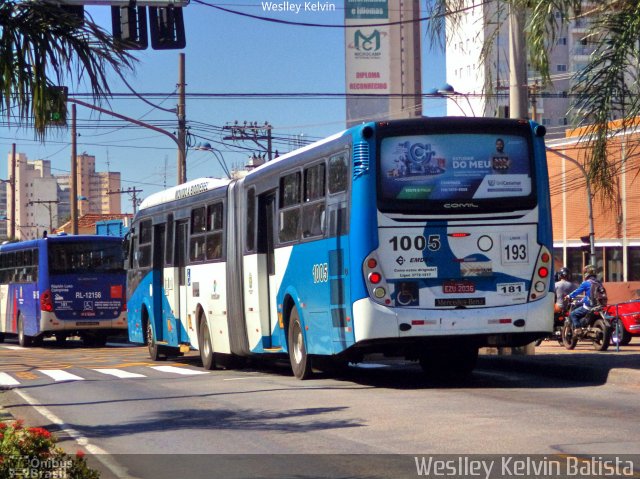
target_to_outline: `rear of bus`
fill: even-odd
[[[354,202],[375,194],[377,208],[369,210],[369,218],[359,217],[359,223],[373,225],[377,233],[363,242],[366,246],[362,256],[352,255],[352,269],[360,269],[364,280],[362,298],[353,304],[355,341],[362,347],[384,344],[404,350],[408,356],[420,356],[430,347],[475,350],[483,346],[522,346],[549,332],[552,328],[553,310],[550,202],[543,136],[544,128],[526,121],[474,118],[425,119],[371,124],[360,130],[376,162],[365,175],[354,181]],[[352,252],[362,247],[351,243]]]
[[[62,236],[46,238],[46,255],[41,255],[40,295],[41,311],[41,331],[53,332],[58,340],[70,336],[80,336],[87,342],[103,344],[109,335],[125,335],[127,326],[126,317],[126,289],[122,239],[117,237],[97,236]]]

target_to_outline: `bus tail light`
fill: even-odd
[[[531,281],[531,287],[529,293],[529,301],[531,301],[542,298],[549,290],[549,286],[551,266],[552,257],[549,251],[544,247],[542,247],[537,259],[533,275]]]
[[[47,312],[52,312],[53,310],[53,300],[52,295],[50,290],[47,290],[40,294],[40,302],[41,310]]]
[[[391,299],[389,293],[388,294],[389,289],[380,270],[379,262],[373,253],[366,258],[363,264],[363,273],[369,295],[373,300],[380,304],[389,305],[391,304]]]

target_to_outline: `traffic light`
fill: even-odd
[[[145,50],[148,46],[146,7],[124,6],[126,7],[111,6],[112,18],[112,32],[115,41],[126,49],[137,50]]]
[[[152,48],[160,50],[167,49],[182,49],[186,47],[186,42],[184,25],[182,8],[170,6],[168,7],[149,7],[149,17],[151,41]]]
[[[591,236],[587,235],[585,236],[581,236],[580,239],[582,243],[581,248],[582,251],[586,253],[590,253],[590,237]]]
[[[67,105],[68,87],[52,86],[47,87],[48,97],[46,119],[46,124],[49,126],[58,126],[63,127],[67,125]]]

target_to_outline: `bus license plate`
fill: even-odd
[[[445,281],[442,286],[443,290],[443,293],[447,294],[470,293],[475,293],[475,284],[469,281]]]

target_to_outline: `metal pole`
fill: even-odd
[[[186,138],[185,91],[185,53],[179,53],[179,74],[178,87],[179,101],[177,106],[178,124],[178,184],[185,183],[187,178],[186,169]]]
[[[547,150],[572,163],[578,167],[585,179],[587,194],[587,200],[589,228],[590,265],[596,267],[595,242],[595,237],[592,202],[592,196],[589,177],[583,166],[576,160],[566,155],[551,147],[546,147]]]
[[[71,226],[71,232],[73,236],[78,234],[78,201],[77,197],[78,193],[77,176],[77,144],[76,121],[76,105],[74,101],[72,105],[71,140],[71,175],[70,182]]]
[[[11,196],[11,215],[10,230],[9,239],[15,239],[16,227],[16,145],[14,142],[12,145],[12,153],[11,176],[10,180]]]
[[[525,57],[526,45],[524,35],[524,10],[510,4],[509,11],[509,53],[510,67],[509,82],[510,118],[523,119],[528,118],[527,91],[526,64]]]

